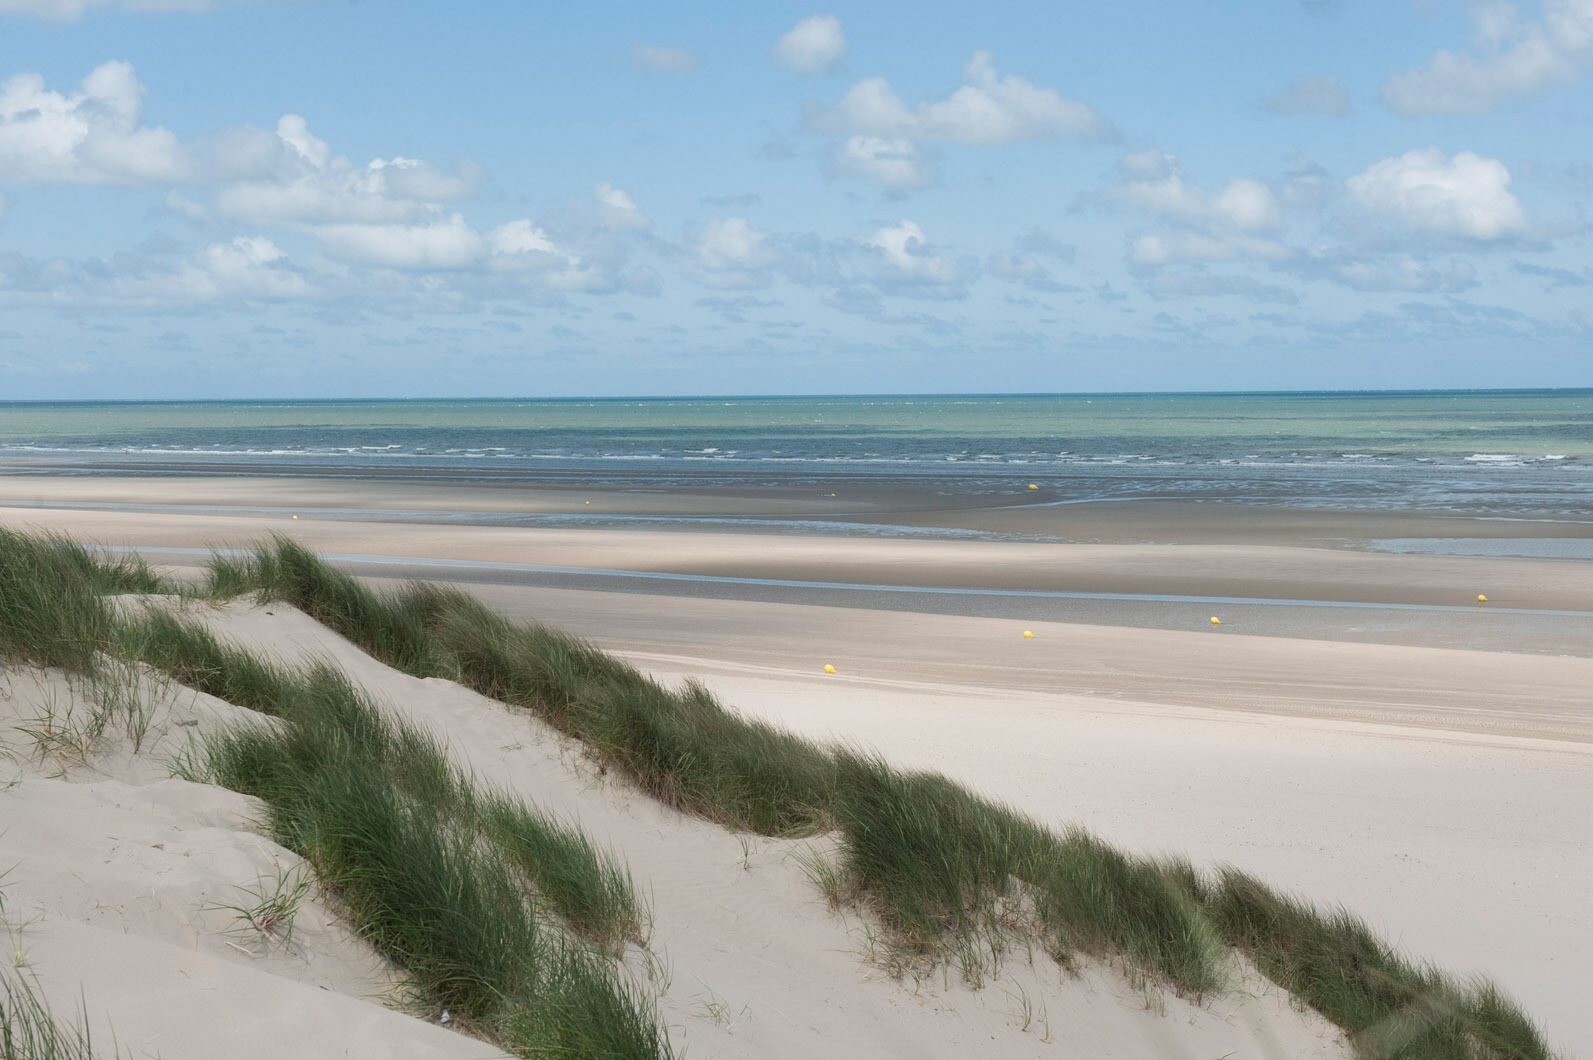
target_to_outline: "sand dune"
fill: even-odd
[[[469,588],[505,613],[572,629],[671,682],[700,677],[739,710],[809,736],[869,744],[900,765],[930,767],[1053,823],[1080,822],[1133,851],[1187,853],[1204,865],[1227,860],[1322,902],[1343,902],[1398,945],[1460,973],[1486,973],[1514,994],[1563,1047],[1593,1040],[1584,997],[1593,932],[1580,885],[1592,874],[1593,658],[1385,643],[1376,625],[1340,629],[1335,636],[1253,635],[1243,622],[1197,632],[741,600],[477,582]],[[1076,980],[1019,964],[981,991],[944,979],[901,985],[869,961],[863,925],[829,912],[792,854],[805,845],[741,836],[669,812],[591,770],[577,751],[531,720],[450,683],[396,674],[288,607],[199,609],[223,636],[290,659],[330,656],[396,711],[442,733],[461,763],[580,823],[625,858],[656,914],[654,949],[671,971],[660,1004],[673,1038],[697,1056],[804,1056],[834,1041],[856,1042],[855,1056],[1343,1056],[1337,1034],[1268,986],[1195,1005],[1164,994],[1148,1000],[1110,967],[1090,967]],[[22,780],[0,796],[0,830],[24,816],[46,822],[6,834],[29,841],[29,889],[6,886],[8,920],[48,913],[22,932],[52,1001],[83,996],[128,1041],[143,1033],[167,1056],[247,1055],[267,1024],[206,1027],[194,1034],[236,1034],[238,1050],[178,1034],[152,1000],[195,973],[270,980],[247,988],[351,1037],[347,1055],[493,1055],[418,1015],[384,1008],[391,974],[320,906],[307,907],[298,952],[241,953],[226,913],[187,910],[293,860],[256,834],[249,800],[168,778],[160,760],[190,735],[243,716],[228,705],[180,691],[162,734],[136,756],[114,739],[63,778],[33,761],[0,762]],[[856,565],[877,580],[1127,585],[1135,578],[1236,592],[1321,592],[1405,602],[1500,583],[1506,606],[1588,607],[1590,566],[1542,561],[1374,556],[1292,546],[1000,546],[984,543],[780,539],[761,535],[461,528],[303,520],[291,527],[306,542],[331,551],[810,577]],[[249,544],[279,525],[244,516],[0,510],[0,523],[68,530],[85,539],[133,545]],[[83,891],[60,880],[95,879],[120,834],[172,845],[167,832],[213,842],[204,875],[157,852]],[[130,919],[110,971],[89,968],[98,904]],[[18,718],[64,693],[13,675],[5,708]],[[347,1017],[315,1017],[300,992]],[[165,913],[138,905],[152,887]],[[655,982],[634,952],[638,980]]]
[[[32,978],[58,1015],[69,1017],[80,1005],[107,1057],[111,1040],[134,1057],[180,1058],[318,1056],[487,1059],[502,1053],[388,1007],[383,1000],[400,997],[399,980],[385,962],[349,932],[329,906],[312,892],[294,919],[291,938],[267,937],[252,929],[229,907],[253,905],[283,877],[307,871],[295,855],[259,835],[260,806],[244,795],[171,777],[168,762],[196,734],[253,719],[251,713],[180,687],[145,686],[154,703],[149,730],[136,754],[128,733],[114,727],[84,760],[54,755],[41,759],[20,727],[38,728],[42,713],[85,709],[80,695],[58,674],[9,670],[0,697],[0,824],[7,973]]]
[[[445,680],[417,680],[390,670],[292,609],[236,604],[193,612],[223,636],[287,660],[332,659],[401,715],[445,734],[452,754],[478,774],[574,821],[622,855],[652,903],[654,962],[629,958],[639,981],[654,983],[672,1037],[694,1056],[854,1056],[1344,1057],[1337,1030],[1291,1006],[1278,989],[1236,967],[1246,987],[1201,1004],[1130,984],[1114,967],[1098,965],[1068,977],[1048,961],[1009,960],[998,978],[977,991],[949,974],[903,984],[869,962],[862,926],[831,912],[793,854],[808,844],[740,836],[669,810],[594,773],[574,748],[540,724]],[[177,686],[168,690],[139,753],[115,730],[81,763],[33,759],[15,725],[72,698],[61,678],[13,671],[5,704],[14,787],[0,796],[0,821],[16,871],[4,907],[25,968],[58,1004],[81,996],[93,1021],[139,1052],[179,1060],[220,1055],[489,1056],[492,1050],[387,1006],[396,995],[392,974],[316,900],[305,904],[290,942],[260,938],[223,909],[258,880],[291,871],[297,859],[254,833],[258,810],[246,797],[168,777],[165,762],[191,735],[240,721],[245,712]]]

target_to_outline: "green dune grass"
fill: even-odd
[[[109,1054],[96,1048],[86,1015],[81,1013],[70,1023],[55,1014],[45,1002],[35,980],[0,969],[0,1060],[105,1060],[106,1056],[119,1057],[123,1054],[113,1043]]]
[[[215,560],[210,589],[221,596],[252,592],[293,604],[385,662],[415,675],[446,677],[533,714],[584,743],[596,756],[669,805],[736,828],[770,835],[841,834],[841,863],[829,873],[831,897],[866,907],[883,919],[899,949],[933,960],[957,960],[973,978],[1016,942],[1037,942],[1061,962],[1080,954],[1109,959],[1196,997],[1227,985],[1226,953],[1232,948],[1347,1033],[1360,1054],[1390,1060],[1532,1060],[1553,1055],[1532,1020],[1488,983],[1462,981],[1397,955],[1356,920],[1277,893],[1231,869],[1210,880],[1185,863],[1162,863],[1125,854],[1079,828],[1060,834],[935,774],[900,772],[871,756],[824,748],[727,710],[701,685],[672,691],[588,644],[545,627],[512,623],[462,592],[415,584],[393,594],[378,593],[287,539],[279,538],[246,557]]]
[[[581,742],[596,759],[670,806],[738,829],[777,836],[836,834],[839,861],[812,866],[831,900],[868,909],[886,929],[893,954],[902,962],[955,963],[976,983],[1016,947],[1039,948],[1065,964],[1090,956],[1194,998],[1230,987],[1233,951],[1346,1032],[1358,1055],[1386,1060],[1537,1060],[1553,1055],[1530,1018],[1488,983],[1461,980],[1399,955],[1351,915],[1318,909],[1229,868],[1205,874],[1185,862],[1154,861],[1121,852],[1082,829],[1055,830],[935,774],[900,771],[868,753],[819,746],[726,709],[699,684],[671,690],[588,644],[547,628],[510,622],[462,592],[421,585],[381,594],[281,538],[245,557],[216,559],[209,588],[217,597],[253,593],[295,605],[389,665],[419,677],[445,677],[532,714]],[[590,954],[636,933],[643,919],[624,916],[614,876],[567,837],[556,854],[521,834],[558,834],[556,822],[501,811],[497,793],[471,793],[425,736],[389,721],[330,669],[287,675],[169,615],[118,623],[93,617],[92,593],[127,574],[78,573],[71,591],[79,619],[55,624],[24,613],[46,595],[27,587],[0,605],[0,652],[34,643],[70,662],[94,644],[164,669],[186,683],[278,717],[279,723],[231,734],[212,747],[211,766],[222,781],[265,798],[279,839],[303,852],[345,897],[355,922],[434,993],[503,1036],[540,1013],[567,1011],[568,1033],[581,1049],[613,1046],[586,1036],[613,1013],[630,1013],[634,1053],[579,1052],[571,1055],[632,1055],[667,1050],[643,1001],[595,973]],[[0,561],[0,594],[31,571],[71,572],[64,542],[0,538],[0,550],[37,548],[49,556]],[[548,940],[525,896],[535,893],[592,944],[585,952]],[[423,880],[384,881],[410,860],[424,867]],[[495,937],[499,950],[485,967],[464,965]],[[566,988],[580,1003],[561,1009]],[[558,873],[535,867],[564,860]]]
[[[98,593],[150,586],[125,562],[93,575],[93,557],[63,540],[0,535],[0,649],[6,662],[56,667],[81,675],[123,674],[134,661],[165,671],[184,684],[262,713],[269,718],[213,735],[184,761],[190,774],[261,798],[273,837],[306,858],[338,909],[364,938],[406,973],[413,993],[434,1012],[449,1011],[451,1023],[522,1056],[660,1060],[673,1054],[650,999],[614,963],[628,941],[642,942],[648,918],[626,871],[582,833],[505,793],[476,784],[429,734],[387,717],[340,672],[325,665],[290,671],[220,641],[202,627],[158,610],[118,615]],[[18,1057],[88,1057],[88,1044],[47,1022],[30,994],[6,993],[6,1033],[20,1043]]]

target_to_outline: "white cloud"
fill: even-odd
[[[1379,161],[1346,182],[1351,196],[1367,213],[1387,219],[1423,235],[1490,243],[1524,235],[1529,225],[1525,210],[1510,190],[1511,176],[1505,164],[1464,150],[1450,157],[1434,146]]]
[[[770,243],[767,234],[752,227],[743,217],[710,220],[690,250],[689,265],[700,281],[709,286],[728,289],[749,289],[767,286],[772,280],[771,270],[780,263],[782,256]]]
[[[486,233],[487,244],[493,254],[505,258],[513,258],[531,255],[558,255],[560,251],[546,231],[526,219],[518,219],[492,229]]]
[[[1246,178],[1231,179],[1213,194],[1186,180],[1175,157],[1152,150],[1126,155],[1118,165],[1124,179],[1105,193],[1104,198],[1119,205],[1135,208],[1171,221],[1220,233],[1259,233],[1277,230],[1282,222],[1281,205],[1270,187],[1257,180]]]
[[[998,75],[988,51],[976,51],[963,71],[965,84],[943,100],[921,103],[910,109],[883,78],[869,78],[857,83],[830,113],[818,117],[819,126],[838,133],[911,140],[987,145],[1070,136],[1099,139],[1110,132],[1106,122],[1088,106],[1065,98],[1052,89],[1037,86],[1017,75]]]
[[[385,266],[410,269],[447,269],[467,267],[481,262],[486,254],[489,242],[457,213],[439,221],[420,224],[386,223],[335,223],[318,225],[313,230],[314,234],[333,254]]]
[[[1211,192],[1185,177],[1176,158],[1155,149],[1126,154],[1119,162],[1120,180],[1098,196],[1099,201],[1143,212],[1168,227],[1131,238],[1128,257],[1131,264],[1153,270],[1181,264],[1244,261],[1279,263],[1289,260],[1295,252],[1277,237],[1284,223],[1281,200],[1268,184],[1251,178],[1233,178]],[[1161,292],[1185,294],[1216,285],[1216,280],[1201,271],[1196,279],[1168,280],[1169,288]],[[1232,280],[1223,277],[1222,283],[1228,291]]]
[[[212,297],[239,296],[256,298],[287,299],[304,297],[310,289],[305,277],[291,268],[285,253],[269,239],[259,236],[246,236],[207,246],[199,256],[197,268],[189,273],[208,279],[200,286]]]
[[[933,180],[933,169],[919,154],[913,142],[907,139],[862,135],[853,135],[842,144],[835,160],[835,168],[838,173],[872,179],[890,189],[907,189],[925,186]]]
[[[601,223],[610,228],[619,230],[647,228],[650,223],[631,197],[624,191],[606,182],[596,185],[594,196],[598,206]]]
[[[632,50],[632,62],[635,67],[643,71],[655,73],[690,74],[696,70],[698,61],[692,53],[683,49],[645,45],[639,45]]]
[[[47,89],[40,74],[17,74],[0,85],[0,170],[11,180],[44,183],[102,184],[131,184],[179,179],[189,168],[183,148],[170,130],[141,124],[143,88],[129,63],[112,60],[89,72],[75,93],[64,94]]]
[[[275,243],[265,237],[253,235],[212,243],[178,262],[132,253],[117,255],[113,262],[98,261],[78,262],[61,259],[37,262],[14,256],[0,268],[0,294],[6,301],[64,307],[170,310],[190,308],[220,302],[297,301],[323,298],[331,286],[319,284],[303,270],[295,266]]]
[[[903,220],[897,224],[880,228],[864,243],[877,254],[881,267],[874,279],[875,286],[886,292],[929,297],[961,297],[965,286],[955,267],[930,247],[921,228],[912,220]]]
[[[277,137],[312,169],[324,169],[330,157],[329,145],[309,132],[307,123],[303,117],[293,114],[287,114],[280,118],[277,125]]]
[[[1336,76],[1307,76],[1296,79],[1283,89],[1262,100],[1266,109],[1283,114],[1316,114],[1334,116],[1344,116],[1350,112],[1350,103],[1343,83]]]
[[[269,222],[310,224],[420,221],[440,216],[440,203],[472,195],[483,180],[479,167],[467,164],[454,174],[441,173],[423,162],[408,158],[376,159],[361,167],[340,156],[332,157],[328,144],[311,134],[303,117],[289,114],[279,120],[276,133],[279,148],[266,176],[225,185],[215,196],[220,213],[257,223]]]
[[[76,21],[90,8],[105,7],[118,7],[128,11],[151,12],[199,12],[210,10],[214,5],[212,0],[0,0],[0,14],[18,14],[59,21]]]
[[[794,71],[802,73],[818,73],[833,68],[845,55],[846,45],[839,20],[830,14],[805,18],[779,38],[774,48],[774,55],[781,64]]]
[[[1440,50],[1422,66],[1395,76],[1384,85],[1383,96],[1390,107],[1404,115],[1483,112],[1502,102],[1529,97],[1553,87],[1577,82],[1593,63],[1593,0],[1544,0],[1541,20],[1523,23],[1515,17],[1515,7],[1495,4],[1479,7],[1474,14],[1472,49],[1459,52]]]

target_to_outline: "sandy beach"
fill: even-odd
[[[135,0],[0,0],[0,651],[0,1060],[1593,1060],[1593,164],[1593,0],[1381,4],[1064,4],[607,5]]]
[[[1200,864],[1231,863],[1317,901],[1352,908],[1396,944],[1460,974],[1488,974],[1520,1000],[1569,1056],[1593,1035],[1584,999],[1593,926],[1580,892],[1593,867],[1593,696],[1593,564],[1573,560],[1373,553],[1361,545],[1378,537],[1484,537],[1498,528],[1475,520],[1208,509],[1090,512],[1091,540],[971,540],[693,528],[446,525],[390,513],[572,509],[574,494],[296,481],[24,477],[0,478],[0,526],[59,532],[106,547],[137,550],[176,575],[194,571],[211,546],[238,547],[283,532],[383,584],[410,577],[456,582],[507,614],[571,630],[671,683],[699,678],[738,710],[807,736],[874,748],[899,765],[934,769],[1052,824],[1080,823],[1135,852],[1186,854]],[[799,510],[792,498],[697,498],[652,494],[594,497],[609,513],[748,514]],[[1022,511],[1021,518],[1059,538],[1084,537],[1071,509]],[[232,632],[281,649],[314,638],[250,620]],[[988,529],[1012,512],[924,512],[910,518]],[[773,1056],[795,1041],[742,1029]],[[765,1023],[757,988],[749,986],[750,1028]],[[641,879],[672,871],[632,855]],[[896,526],[881,510],[847,514]],[[800,880],[786,879],[787,900],[799,902]],[[1532,525],[1552,539],[1563,526]]]

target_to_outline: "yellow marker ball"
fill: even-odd
[[[292,520],[299,520],[299,515],[295,514],[291,516]]]
[[[827,674],[835,674],[837,671],[833,664],[825,664],[822,671]]]
[[[1035,491],[1039,489],[1038,485],[1034,483],[1030,483],[1027,488],[1032,491]]]
[[[1486,603],[1488,599],[1486,595],[1480,594],[1477,597],[1477,601],[1480,603]]]
[[[1032,630],[1025,630],[1022,635],[1026,639],[1033,639],[1035,635]]]
[[[1215,615],[1210,618],[1210,625],[1216,626],[1221,624],[1221,619]]]
[[[583,503],[587,506],[591,506],[591,500],[587,500]]]

